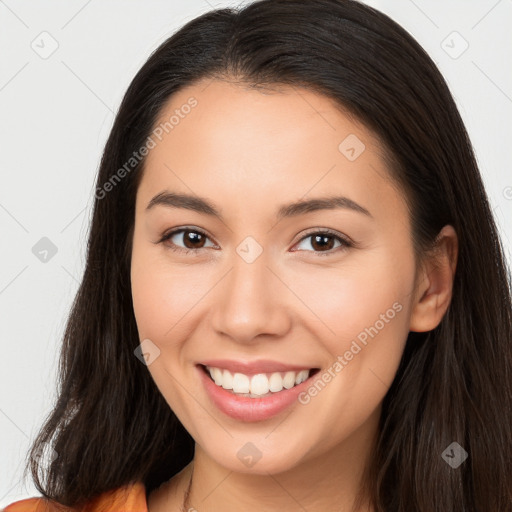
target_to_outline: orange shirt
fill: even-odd
[[[81,509],[80,512],[148,512],[145,486],[141,481],[136,483],[119,488],[102,494],[88,503],[86,507]],[[48,501],[41,497],[35,497],[17,501],[12,503],[2,510],[4,512],[62,512],[75,510]]]

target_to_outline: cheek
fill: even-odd
[[[342,410],[347,423],[343,426],[335,421],[336,415],[326,413],[322,420],[335,431],[359,424],[377,407],[393,380],[399,365],[408,333],[410,310],[410,293],[414,278],[414,259],[409,252],[403,251],[399,262],[393,250],[386,251],[381,247],[379,251],[369,252],[363,258],[348,260],[335,271],[316,272],[305,279],[304,274],[300,281],[302,296],[308,297],[308,306],[321,321],[315,333],[331,357],[330,371],[324,372],[323,377],[329,392],[323,394],[322,400],[326,411]],[[317,392],[311,389],[313,395]]]
[[[304,404],[311,404],[312,415],[333,434],[331,440],[326,439],[323,448],[328,449],[332,439],[339,439],[347,436],[365,422],[382,401],[394,378],[400,362],[408,332],[408,317],[411,308],[407,297],[414,273],[406,258],[399,266],[381,253],[371,265],[366,263],[359,268],[346,266],[339,272],[320,273],[303,281],[303,294],[308,290],[308,305],[321,320],[316,335],[331,356],[330,365],[317,377],[324,383],[312,384],[302,399]]]
[[[349,349],[350,341],[359,337],[362,342],[369,336],[368,330],[375,334],[374,325],[379,332],[395,330],[403,333],[403,326],[407,325],[406,310],[414,277],[414,266],[411,259],[406,255],[399,263],[393,254],[381,251],[369,252],[362,257],[349,258],[333,267],[319,268],[314,271],[305,272],[300,268],[290,279],[298,296],[308,299],[303,301],[309,310],[308,317],[314,316],[319,322],[318,335],[329,345],[331,355]]]
[[[135,243],[132,255],[131,282],[133,307],[140,338],[149,338],[163,350],[171,350],[176,344],[176,340],[185,340],[192,328],[191,323],[202,306],[202,300],[208,290],[209,282],[204,271],[197,270],[191,271],[191,267],[186,265],[170,265],[168,256],[164,250],[160,251],[152,247],[148,249],[143,244],[137,245]]]
[[[164,252],[160,253],[152,248],[147,249],[143,246],[134,244],[132,256],[131,275],[132,301],[140,340],[149,339],[157,347],[160,353],[147,368],[160,391],[169,405],[181,419],[186,407],[188,394],[184,392],[179,382],[184,382],[182,352],[183,342],[189,337],[192,327],[190,321],[192,308],[204,294],[203,290],[198,289],[199,280],[191,283],[190,268],[187,273],[186,267],[170,266]]]
[[[161,339],[164,332],[172,326],[172,319],[168,309],[164,315],[165,308],[162,305],[172,297],[168,285],[167,279],[163,276],[159,277],[158,268],[153,261],[144,258],[142,251],[134,250],[132,258],[131,279],[132,297],[134,312],[140,336],[145,338],[149,338],[156,341]]]

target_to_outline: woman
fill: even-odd
[[[509,511],[512,505],[511,430],[512,309],[509,275],[494,220],[465,128],[444,80],[422,48],[389,17],[352,0],[261,0],[239,10],[219,9],[194,19],[159,47],[129,85],[105,149],[98,178],[85,273],[69,319],[62,349],[60,397],[31,449],[30,470],[42,496],[8,505],[6,512],[44,510],[171,511],[292,510],[325,511]],[[39,475],[48,450],[54,450],[43,479]]]

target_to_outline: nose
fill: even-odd
[[[240,343],[260,342],[262,337],[268,336],[275,338],[284,336],[291,327],[290,306],[288,302],[293,294],[287,289],[283,279],[278,277],[276,271],[270,268],[265,251],[254,261],[249,263],[236,253],[232,257],[232,268],[217,286],[214,301],[214,310],[212,317],[213,328],[217,334],[227,336]]]

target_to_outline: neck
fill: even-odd
[[[356,432],[341,444],[303,462],[286,471],[275,474],[266,473],[262,474],[234,472],[218,464],[196,443],[194,458],[187,473],[190,474],[183,491],[183,508],[185,512],[191,511],[209,512],[219,510],[226,512],[259,512],[263,510],[270,512],[294,511],[323,512],[327,510],[335,510],[341,512],[373,512],[369,505],[355,506],[365,470],[370,461],[371,453],[375,440],[375,435],[371,436],[371,430]]]

